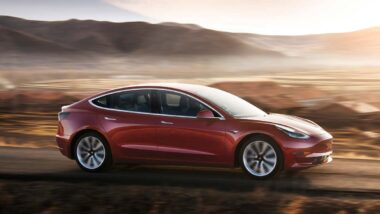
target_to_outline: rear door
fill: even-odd
[[[131,90],[119,92],[105,96],[93,101],[95,103],[103,103],[102,114],[99,116],[103,126],[107,133],[108,138],[113,149],[113,156],[118,159],[139,159],[154,159],[157,155],[156,132],[157,124],[161,123],[158,117],[151,114],[157,111],[157,105],[153,104],[155,99],[152,95],[151,90],[143,89],[134,89],[136,90]]]

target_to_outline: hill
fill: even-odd
[[[62,46],[58,44],[45,39],[24,33],[13,30],[0,26],[0,40],[1,54],[7,53],[15,53],[19,52],[26,53],[45,53],[66,54],[75,52],[75,49],[67,47]]]
[[[342,58],[369,59],[367,58],[377,59],[380,55],[380,28],[371,28],[352,32],[295,36],[280,36],[224,32],[206,29],[194,24],[182,24],[170,22],[152,24],[144,22],[127,22],[119,23],[89,20],[78,20],[74,19],[63,21],[35,21],[6,16],[0,16],[0,46],[2,50],[1,54],[17,53],[24,54],[34,53],[49,54],[78,53],[84,55],[112,55],[164,56],[237,56],[270,57],[280,57],[286,59],[288,57],[333,60]]]
[[[9,41],[9,39],[0,38],[3,53],[17,51],[21,53],[26,52],[22,45],[33,38],[38,45],[29,46],[28,51],[33,51],[33,46],[38,53],[39,46],[51,46],[60,47],[65,47],[76,51],[97,54],[127,54],[150,55],[243,55],[266,56],[283,56],[278,52],[248,45],[244,42],[228,33],[211,30],[193,26],[170,23],[155,24],[151,24],[143,22],[130,22],[120,23],[104,22],[89,20],[73,20],[51,22],[26,20],[7,16],[0,16],[0,27],[28,36],[21,37],[16,41]],[[9,43],[13,43],[12,48],[9,48]]]
[[[375,27],[352,32],[334,33],[310,35],[294,36],[276,36],[252,34],[235,34],[235,37],[245,41],[249,44],[253,46],[277,51],[289,56],[306,57],[360,57],[364,58],[371,57],[380,57],[380,27]]]

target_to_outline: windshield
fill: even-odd
[[[207,89],[198,91],[197,92],[198,95],[205,98],[206,99],[218,106],[227,112],[234,117],[252,117],[268,115],[265,112],[248,102],[244,100],[239,97],[224,91],[218,89],[207,87]]]

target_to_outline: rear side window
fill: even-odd
[[[115,109],[129,111],[138,112],[142,112],[151,113],[152,111],[151,94],[150,90],[132,90],[134,91],[129,91],[121,92],[109,95],[110,97],[110,102],[109,107]]]
[[[101,107],[108,107],[109,101],[109,96],[104,96],[99,98],[98,98],[92,101],[93,103],[94,104]]]

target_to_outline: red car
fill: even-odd
[[[256,178],[265,178],[278,174],[281,170],[301,169],[332,161],[332,136],[314,122],[299,117],[277,114],[268,114],[251,104],[236,96],[221,90],[205,86],[186,84],[148,84],[116,89],[105,92],[64,107],[58,115],[59,120],[58,131],[56,137],[57,143],[62,154],[70,158],[75,159],[81,168],[90,172],[96,172],[109,168],[113,162],[195,165],[231,167],[239,166],[250,175]]]

